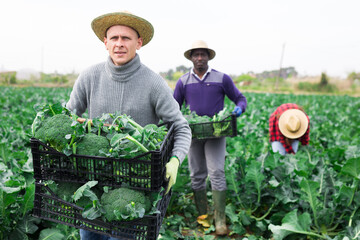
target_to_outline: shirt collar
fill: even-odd
[[[209,67],[208,68],[208,69],[206,73],[204,74],[202,78],[200,78],[194,71],[192,67],[191,70],[191,74],[192,74],[197,77],[197,78],[201,80],[205,79],[205,77],[206,77],[208,73],[210,73],[212,69]]]

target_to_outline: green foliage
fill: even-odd
[[[67,182],[60,182],[56,183],[53,183],[49,186],[54,192],[58,197],[65,201],[72,202],[74,194],[75,194],[76,190],[82,186],[82,184],[71,183]]]
[[[159,74],[165,78],[165,79],[173,81],[177,81],[181,76],[190,71],[191,67],[187,67],[183,65],[179,65],[181,66],[176,67],[175,71],[172,69],[170,69],[166,72],[162,72]]]
[[[70,93],[70,89],[30,88],[0,87],[0,115],[3,117],[0,125],[0,221],[0,239],[8,240],[17,239],[21,239],[38,240],[41,229],[52,228],[52,225],[31,215],[33,207],[35,186],[34,182],[33,173],[32,159],[29,140],[32,135],[32,125],[36,112],[33,107],[36,104],[40,105],[55,100],[61,102],[66,100]],[[64,236],[77,235],[70,231],[66,231],[62,229],[61,231]]]
[[[41,76],[41,82],[47,83],[64,84],[69,82],[69,80],[66,75],[60,74],[48,74],[42,73]]]
[[[328,85],[329,81],[328,76],[327,77],[326,73],[321,73],[320,86],[324,86]]]
[[[228,188],[226,203],[227,224],[231,233],[223,239],[266,239],[279,238],[283,233],[288,235],[283,239],[321,239],[325,236],[328,240],[358,239],[360,235],[359,161],[360,131],[359,118],[360,98],[345,96],[305,95],[258,93],[244,93],[248,101],[248,109],[238,121],[238,137],[227,138],[226,177]],[[31,127],[37,112],[32,106],[53,102],[66,102],[71,92],[71,88],[22,88],[0,87],[0,113],[2,117],[0,128],[0,240],[20,239],[39,240],[41,231],[43,238],[54,236],[53,231],[62,234],[64,239],[79,239],[78,229],[68,227],[63,224],[57,224],[31,217],[34,188],[33,170],[29,140],[32,135]],[[297,155],[282,156],[272,153],[268,138],[268,118],[278,105],[287,102],[293,102],[303,106],[310,118],[310,145],[306,147],[300,146]],[[204,239],[212,236],[211,227],[208,233],[202,229],[196,234],[186,234],[185,230],[195,230],[199,228],[196,222],[196,210],[193,200],[187,160],[185,159],[180,168],[170,204],[160,230],[161,239]],[[211,204],[211,189],[208,189],[208,199]],[[49,117],[52,111],[57,112],[56,108],[48,109]],[[95,191],[94,187],[88,190]],[[98,129],[94,126],[92,131]]]
[[[324,73],[321,74],[320,82],[318,83],[300,82],[297,87],[298,87],[299,90],[310,92],[320,92],[333,93],[338,91],[337,87],[334,85],[329,83],[329,77]]]
[[[348,74],[347,79],[351,80],[352,81],[356,80],[356,79],[360,80],[360,72],[356,73],[358,72],[352,72]]]
[[[148,153],[155,150],[159,149],[167,133],[166,125],[158,126],[154,124],[149,124],[143,127],[134,121],[131,117],[124,114],[122,115],[116,115],[109,114],[113,119],[113,125],[106,129],[107,137],[110,141],[111,148],[110,153],[106,156],[117,158],[132,158],[141,154]],[[147,157],[151,157],[148,154]]]
[[[45,104],[36,108],[38,112],[32,124],[33,136],[48,144],[68,156],[75,153],[83,155],[98,156],[104,156],[118,158],[130,158],[159,149],[167,133],[166,125],[158,126],[154,124],[149,124],[143,127],[134,121],[130,116],[118,114],[104,114],[100,117],[92,119],[94,127],[91,127],[91,121],[87,121],[80,123],[76,120],[78,116],[70,111],[59,103],[54,104]],[[106,122],[112,122],[110,125]]]
[[[276,226],[271,224],[270,223],[269,228],[274,234],[274,239],[277,240],[281,240],[285,238],[287,236],[294,233],[308,236],[315,237],[318,239],[326,239],[326,237],[319,234],[313,233],[310,228],[311,224],[311,218],[309,214],[305,213],[299,216],[297,214],[297,209],[296,209],[291,212],[285,215],[285,216],[282,221],[282,225],[280,226]]]
[[[0,85],[6,85],[15,84],[17,81],[16,76],[16,72],[7,72],[3,73],[0,73]]]
[[[336,86],[328,83],[324,85],[322,85],[318,83],[300,82],[299,84],[298,82],[297,88],[302,91],[312,92],[316,92],[333,93],[337,91],[337,90]]]
[[[350,139],[345,135],[352,134],[346,130],[358,131],[358,126],[354,123],[355,119],[354,109],[358,108],[360,103],[357,98],[345,99],[341,97],[311,96],[278,95],[274,94],[262,95],[247,93],[248,107],[245,117],[239,120],[247,120],[241,129],[238,137],[227,140],[227,153],[226,176],[229,189],[234,199],[229,202],[236,205],[238,220],[242,225],[246,226],[259,235],[267,237],[272,236],[276,239],[282,239],[287,236],[298,239],[307,237],[311,239],[332,239],[334,235],[347,236],[346,226],[360,216],[356,206],[360,198],[356,196],[359,172],[359,168],[354,159],[358,159],[358,152],[359,133],[354,134],[358,137]],[[310,117],[311,141],[308,147],[301,146],[297,154],[282,156],[277,153],[272,153],[268,138],[268,118],[273,110],[283,102],[294,102],[303,106]],[[260,223],[264,224],[264,221],[270,221],[269,227],[270,233],[259,228]],[[336,107],[339,112],[335,115],[328,109]],[[257,102],[264,104],[271,107],[261,107]],[[325,104],[328,108],[321,108],[320,104]],[[341,111],[343,118],[337,119]],[[338,124],[347,118],[346,123]],[[351,107],[348,101],[352,102]]]
[[[177,80],[183,75],[185,74],[182,72],[176,71],[178,72],[174,72],[172,78],[172,80],[178,81]]]
[[[190,71],[191,67],[187,67],[183,65],[179,65],[181,66],[176,67],[176,72],[180,72],[184,74]]]
[[[225,172],[228,189],[226,210],[228,227],[231,231],[229,239],[251,239],[275,239],[330,239],[337,240],[347,238],[356,240],[359,235],[360,211],[359,177],[360,127],[358,123],[358,110],[360,106],[360,99],[344,96],[299,95],[244,93],[248,101],[248,107],[242,118],[238,118],[238,136],[231,138],[227,138],[227,153],[225,165]],[[270,115],[281,103],[293,102],[303,106],[310,118],[310,146],[300,146],[298,153],[284,156],[272,152],[269,142],[268,121]],[[187,161],[184,161],[178,175],[177,182],[174,187],[174,197],[168,209],[163,232],[163,236],[175,236],[179,235],[184,238],[188,237],[183,229],[196,229],[200,227],[192,224],[197,213],[193,203]],[[172,223],[169,219],[175,219],[182,215],[181,223]],[[208,189],[208,196],[211,197],[211,189]],[[210,203],[210,214],[213,207]],[[226,106],[232,102],[228,101]]]
[[[184,105],[181,110],[186,120],[189,122],[192,133],[193,138],[203,139],[211,137],[215,137],[226,136],[232,135],[231,120],[231,113],[226,107],[218,113],[211,117],[206,115],[200,116],[196,114],[196,112],[190,110],[189,106]]]
[[[49,180],[47,184],[56,195],[63,200],[69,203],[73,203],[83,208],[82,216],[91,220],[104,218],[102,219],[106,221],[112,221],[117,220],[119,221],[126,220],[126,221],[144,217],[145,214],[152,214],[157,212],[156,206],[161,197],[159,193],[144,193],[146,192],[123,187],[110,190],[107,187],[101,188],[97,186],[98,181],[89,181],[84,184],[65,182],[60,182],[56,183]],[[68,206],[65,204],[64,208]]]
[[[256,78],[247,74],[243,74],[239,76],[234,79],[233,78],[234,82],[238,83],[243,82],[252,82],[256,80]]]

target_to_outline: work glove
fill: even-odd
[[[233,113],[237,116],[235,117],[239,117],[242,113],[242,111],[241,107],[237,106],[236,105],[233,111]]]
[[[172,186],[175,184],[177,175],[178,168],[180,163],[178,158],[174,156],[172,157],[171,157],[169,161],[166,165],[166,178],[169,182],[168,181],[168,186],[165,194],[167,194]]]

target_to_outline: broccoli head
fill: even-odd
[[[82,184],[67,182],[61,182],[57,183],[57,188],[55,192],[57,196],[64,200],[68,202],[72,202],[73,201],[72,198],[77,189],[82,186]]]
[[[92,133],[88,133],[77,143],[76,152],[76,153],[81,155],[98,156],[105,155],[100,153],[100,149],[101,150],[106,153],[109,152],[110,146],[109,140],[105,137],[100,135],[97,135]]]
[[[65,147],[71,140],[64,137],[69,134],[72,134],[74,130],[73,130],[71,126],[73,121],[69,116],[62,114],[58,114],[46,119],[45,119],[39,128],[35,131],[35,135],[34,137],[49,144],[58,151],[62,151]]]
[[[130,213],[126,207],[129,203],[137,209],[143,208],[147,213],[151,207],[151,203],[150,199],[146,196],[144,192],[122,187],[124,188],[118,188],[104,193],[101,197],[101,203],[104,208],[105,212],[105,217],[108,221],[121,220],[116,216],[115,211],[123,215],[128,216]]]

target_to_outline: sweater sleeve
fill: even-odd
[[[86,90],[86,79],[85,74],[80,74],[73,87],[73,89],[70,95],[70,98],[66,105],[67,108],[71,111],[76,113],[76,115],[80,116],[85,112],[88,105],[87,103]]]
[[[224,74],[223,81],[224,89],[225,93],[229,98],[232,101],[238,106],[241,107],[243,113],[244,112],[246,111],[247,104],[247,100],[246,98],[239,90],[235,85],[232,79],[228,75]]]
[[[180,108],[178,103],[173,96],[171,90],[167,85],[165,81],[164,81],[156,87],[156,94],[153,94],[153,98],[155,105],[155,109],[157,116],[165,122],[172,122],[174,125],[174,146],[172,156],[177,156],[181,164],[185,158],[188,151],[190,147],[192,135],[191,130],[188,123],[181,113]]]
[[[179,105],[180,110],[181,108],[181,107],[184,101],[184,87],[182,82],[181,79],[179,79],[175,87],[174,94],[173,94],[175,99],[178,103]]]

